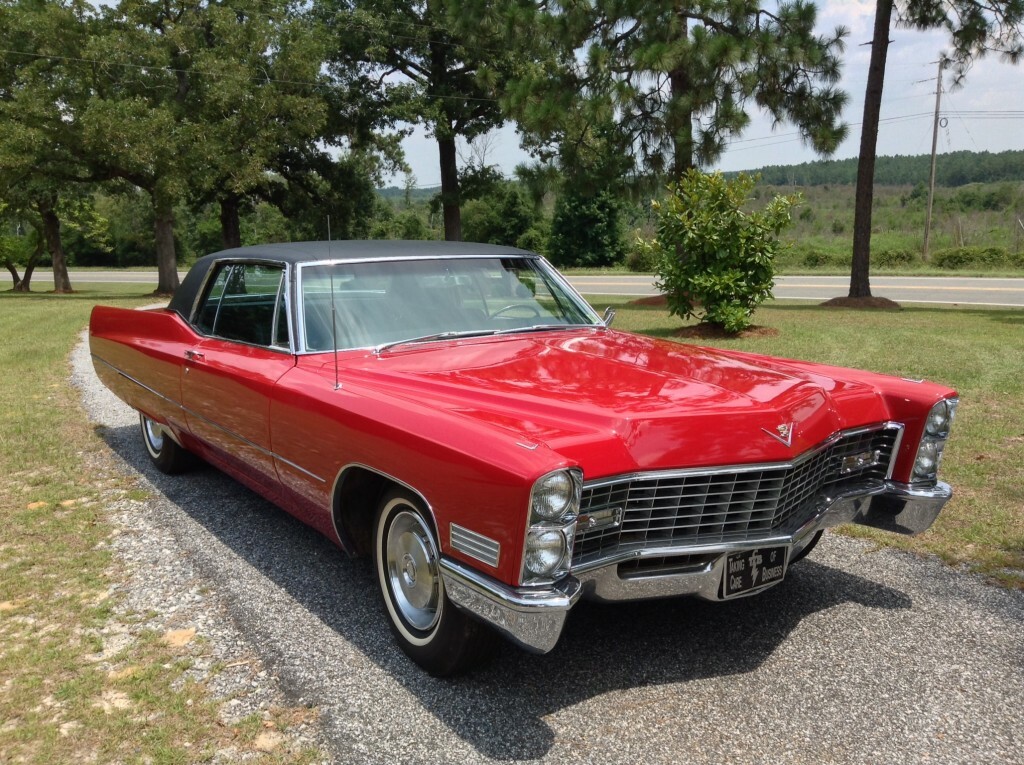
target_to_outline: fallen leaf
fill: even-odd
[[[162,639],[167,644],[173,647],[182,647],[189,643],[194,637],[197,630],[193,627],[188,629],[172,630],[165,633]]]
[[[285,740],[284,736],[276,732],[269,731],[264,732],[257,736],[252,745],[258,750],[265,752],[270,752],[282,745]]]
[[[113,670],[108,673],[108,678],[112,680],[122,680],[134,676],[139,671],[139,667],[131,665],[119,670]]]

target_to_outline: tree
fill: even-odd
[[[64,200],[85,194],[91,176],[83,157],[80,118],[91,89],[88,76],[77,63],[87,39],[91,7],[80,0],[64,2],[3,2],[0,6],[0,46],[4,50],[0,72],[0,144],[0,193],[7,203],[27,216],[41,233],[40,246],[45,245],[51,257],[55,293],[72,292],[61,235],[61,210],[65,207]],[[28,291],[31,281],[31,266],[22,280],[15,279],[17,289]],[[37,248],[36,261],[41,253]]]
[[[871,297],[869,276],[871,225],[875,160],[879,119],[890,30],[893,12],[897,13],[897,24],[923,30],[940,28],[948,31],[953,49],[949,56],[954,86],[962,83],[975,59],[991,51],[999,52],[1008,62],[1017,63],[1024,52],[1021,24],[1024,19],[1024,0],[965,0],[876,0],[874,29],[865,98],[855,200],[854,239],[849,298]]]
[[[336,0],[322,5],[322,20],[334,36],[335,46],[330,59],[333,68],[347,74],[361,68],[368,91],[379,93],[380,105],[392,119],[425,125],[438,146],[445,239],[461,240],[461,196],[456,139],[472,139],[503,123],[505,117],[493,95],[513,65],[507,49],[483,46],[454,31],[447,15],[453,0]],[[474,41],[486,35],[486,30],[478,29]]]
[[[210,4],[203,8],[188,29],[190,56],[190,83],[185,101],[188,121],[203,126],[194,133],[196,141],[187,155],[191,197],[200,205],[213,200],[220,208],[221,245],[226,248],[241,246],[240,208],[254,197],[269,198],[268,187],[280,181],[286,159],[320,153],[315,144],[327,133],[326,78],[319,72],[325,55],[322,37],[306,19],[291,12],[292,0],[245,0],[228,5]]]
[[[514,0],[496,4],[483,0],[464,0],[466,26],[494,18],[504,22],[509,40],[527,48],[535,64],[523,68],[502,99],[535,142],[571,143],[582,128],[612,120],[622,135],[620,141],[641,168],[659,173],[669,167],[675,177],[689,168],[715,161],[731,138],[741,133],[750,121],[749,110],[759,107],[777,122],[795,122],[804,138],[822,153],[831,153],[846,135],[838,117],[847,97],[836,89],[845,29],[837,28],[831,36],[815,36],[816,7],[802,0],[782,0],[774,10],[728,0],[697,2],[635,0],[613,3],[556,2],[543,5]],[[566,117],[574,111],[575,126],[566,130]]]

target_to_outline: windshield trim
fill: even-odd
[[[335,352],[331,350],[309,349],[306,345],[304,304],[302,297],[303,275],[306,268],[345,266],[368,263],[391,263],[460,260],[520,260],[531,263],[542,276],[563,291],[564,296],[583,317],[590,319],[592,323],[576,323],[535,325],[491,330],[453,330],[449,332],[435,333],[375,345],[371,344],[336,349],[339,354],[355,351],[371,351],[377,355],[395,345],[459,339],[458,333],[465,337],[486,337],[494,335],[508,336],[523,332],[534,332],[543,329],[554,331],[565,329],[603,328],[604,324],[597,312],[564,277],[543,257],[535,253],[522,252],[498,255],[472,253],[444,255],[414,255],[399,257],[371,257],[351,259],[323,259],[295,264],[295,278],[292,285],[295,295],[293,315],[293,346],[295,355],[312,355]]]

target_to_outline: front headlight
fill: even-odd
[[[567,546],[565,537],[560,529],[548,529],[541,528],[530,530],[527,536],[524,563],[525,570],[534,576],[543,577],[550,577],[553,572],[557,570],[565,557]]]
[[[925,430],[928,435],[944,439],[948,437],[955,412],[957,403],[956,399],[939,401],[932,409],[927,418]]]
[[[541,519],[553,521],[560,519],[572,505],[576,491],[576,485],[571,474],[566,471],[556,471],[545,476],[538,480],[534,486],[531,498],[531,508],[533,513]]]
[[[933,406],[927,417],[924,430],[913,468],[912,482],[934,482],[937,478],[937,473],[941,463],[944,446],[949,435],[958,402],[958,399],[944,399]]]
[[[521,582],[525,584],[540,584],[552,582],[568,572],[571,559],[582,486],[582,472],[576,468],[551,472],[538,479],[534,484],[530,497],[527,529],[524,543]]]

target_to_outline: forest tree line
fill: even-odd
[[[938,157],[936,167],[936,185],[948,187],[957,187],[972,183],[1017,182],[1024,181],[1024,151],[1005,151],[996,153],[985,151],[955,151],[942,154]],[[776,186],[812,186],[854,184],[857,176],[857,158],[839,160],[822,160],[786,166],[766,166],[758,170],[764,183]],[[930,155],[880,156],[876,159],[874,184],[884,186],[915,185],[929,178]]]
[[[82,0],[0,0],[0,255],[18,289],[29,289],[32,265],[50,259],[56,292],[68,291],[67,262],[102,261],[105,252],[122,264],[134,260],[115,231],[134,235],[158,267],[160,293],[176,289],[179,254],[273,239],[308,239],[333,237],[431,236],[436,225],[445,239],[482,238],[544,248],[562,264],[602,265],[622,257],[624,205],[649,195],[690,168],[711,166],[747,126],[754,110],[793,127],[822,156],[830,155],[849,132],[841,114],[848,97],[838,88],[848,29],[818,30],[815,3],[787,0],[765,6],[721,0],[613,4],[475,0],[235,0],[126,0],[98,8]],[[977,5],[973,0],[923,0],[905,8],[905,25],[949,29],[961,78],[972,56],[994,39],[1017,45],[1018,4]],[[435,140],[442,186],[424,217],[383,204],[374,190],[387,175],[407,169],[399,144],[403,135],[418,127]],[[536,162],[517,168],[515,183],[503,178],[482,154],[459,158],[459,151],[511,121]],[[971,22],[968,37],[957,37],[964,18]]]

